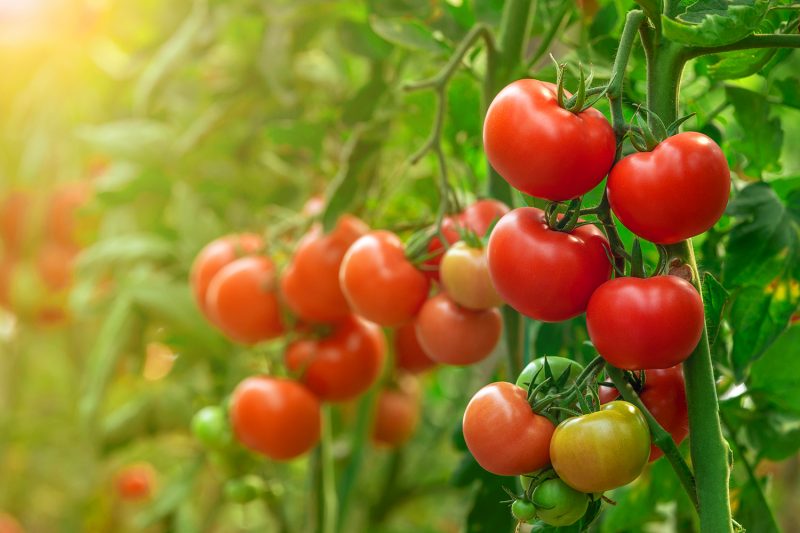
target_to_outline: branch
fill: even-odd
[[[530,71],[544,56],[550,48],[557,33],[559,33],[565,18],[575,6],[573,0],[567,0],[563,2],[544,36],[542,38],[536,50],[527,63],[526,71]]]
[[[800,48],[800,34],[758,34],[749,36],[739,41],[718,47],[692,47],[685,49],[684,54],[687,59],[695,58],[703,55],[714,54],[731,51],[762,48]]]

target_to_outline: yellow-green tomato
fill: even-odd
[[[627,484],[637,478],[648,461],[650,450],[650,433],[644,417],[634,405],[624,401],[614,401],[602,406],[600,411],[567,419],[557,427],[550,443],[550,451],[552,466],[560,478],[572,488],[585,493],[595,493],[607,491]]]
[[[504,303],[493,286],[489,273],[485,250],[471,247],[463,241],[459,241],[449,248],[443,257],[440,266],[440,278],[445,289],[450,297],[461,306],[476,310],[483,310],[499,306]]]
[[[548,525],[559,527],[572,525],[580,519],[585,514],[588,507],[589,499],[587,494],[574,490],[557,477],[543,482],[533,491],[532,501],[537,510],[537,517]]]

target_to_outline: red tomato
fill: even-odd
[[[211,318],[206,307],[206,297],[209,286],[215,275],[225,266],[239,257],[253,254],[259,251],[264,245],[262,238],[255,234],[247,233],[236,235],[228,235],[215,240],[205,246],[196,257],[191,268],[190,281],[197,305],[209,319]]]
[[[420,406],[419,387],[416,379],[411,376],[404,376],[397,389],[383,389],[378,396],[372,433],[372,439],[376,444],[391,447],[397,447],[408,441],[414,433],[418,424],[420,416]]]
[[[338,222],[334,230],[330,234],[324,235],[320,226],[316,226],[302,238],[289,265],[284,272],[281,281],[282,294],[286,303],[301,319],[311,322],[330,322],[342,319],[350,314],[350,309],[339,284],[339,270],[343,257],[350,246],[368,231],[368,227],[356,217],[345,215]]]
[[[133,501],[142,500],[150,498],[154,492],[156,475],[155,471],[151,465],[147,463],[141,463],[128,466],[120,470],[116,477],[116,486],[119,497],[124,500]]]
[[[515,209],[503,217],[492,232],[487,249],[489,268],[493,284],[502,298],[516,310],[532,318],[548,322],[562,321],[577,316],[585,311],[590,297],[594,290],[610,278],[612,267],[608,258],[609,246],[601,231],[593,225],[579,226],[569,233],[552,230],[548,227],[542,210],[530,207]]]
[[[427,252],[428,258],[422,264],[422,272],[431,280],[439,281],[439,266],[441,262],[444,251],[444,247],[438,235],[434,235],[428,243]],[[444,218],[442,222],[442,232],[449,246],[461,239],[460,238],[457,227],[458,229],[460,215],[458,216],[449,216]]]
[[[555,428],[548,419],[533,412],[527,400],[527,395],[525,390],[513,384],[504,382],[497,382],[485,386],[474,395],[467,406],[463,420],[463,433],[468,448],[479,464],[486,470],[495,474],[507,476],[529,474],[550,464],[550,441]]]
[[[230,420],[236,437],[245,447],[262,454],[274,460],[285,461],[300,456],[314,447],[319,442],[321,425],[320,401],[304,386],[292,380],[267,377],[251,377],[242,381],[233,392],[230,404]]]
[[[214,323],[232,340],[246,344],[253,344],[280,336],[284,330],[276,289],[275,269],[271,260],[265,257],[245,257],[236,260],[227,265],[216,274],[208,288],[206,299],[206,308]]]
[[[615,165],[610,174],[607,184],[609,201],[613,211],[622,223],[636,235],[653,242],[663,244],[675,243],[703,233],[717,222],[726,208],[730,191],[730,173],[725,156],[717,144],[707,136],[696,132],[684,132],[664,140],[650,152],[635,153],[624,158]]]
[[[393,327],[401,325],[411,320],[423,304],[428,295],[430,283],[427,277],[405,257],[403,246],[399,238],[393,233],[381,230],[371,232],[357,240],[347,252],[342,263],[340,273],[340,283],[344,294],[353,311],[363,317],[382,326]]]
[[[416,331],[419,344],[431,359],[440,363],[452,365],[468,365],[481,361],[490,355],[499,342],[502,330],[502,320],[500,312],[495,308],[484,310],[472,310],[459,306],[444,292],[426,301],[416,318]]]
[[[602,285],[592,296],[587,309],[587,328],[589,336],[599,353],[611,364],[619,368],[634,370],[671,367],[684,361],[693,351],[701,337],[704,325],[704,312],[702,300],[696,289],[688,282],[675,276],[665,275],[644,279],[628,277],[617,278]]]
[[[302,373],[301,381],[320,399],[330,401],[343,401],[351,399],[365,392],[376,380],[380,373],[385,355],[385,342],[382,330],[376,325],[354,316],[350,316],[334,326],[331,334],[320,339],[306,339],[293,342],[286,350],[286,363],[290,371]]]
[[[79,250],[71,245],[65,245],[53,242],[47,242],[40,250],[37,259],[37,266],[39,274],[47,287],[51,290],[56,291],[62,290],[70,286],[72,279],[72,269],[75,258]]]
[[[0,512],[0,533],[24,533],[24,530],[17,520],[12,516],[6,513]]]
[[[684,379],[681,366],[677,365],[666,369],[654,369],[646,370],[644,387],[638,392],[643,404],[664,429],[670,433],[674,441],[679,444],[685,439],[689,432],[687,404]],[[617,398],[620,393],[613,387],[600,386],[599,391],[601,403],[607,403]],[[650,458],[651,462],[662,456],[663,452],[656,446],[651,443]]]
[[[30,212],[32,208],[32,201],[28,194],[21,191],[11,191],[0,204],[0,236],[7,254],[15,255],[21,252],[25,244],[25,240],[29,237],[28,225],[30,224]]]
[[[522,79],[507,85],[493,100],[486,114],[483,133],[484,145],[487,157],[494,168],[514,187],[530,195],[551,200],[566,200],[583,195],[599,184],[612,166],[616,150],[616,139],[613,129],[602,113],[592,108],[576,114],[558,106],[556,85],[532,79]]]
[[[416,319],[403,325],[396,329],[394,333],[395,366],[399,369],[415,374],[423,372],[436,366],[436,362],[431,359],[421,347],[417,338],[416,327]]]
[[[52,195],[49,200],[45,231],[49,239],[67,247],[77,247],[79,235],[78,209],[87,202],[91,193],[91,186],[86,182],[77,182],[60,186]]]
[[[477,201],[466,208],[460,218],[461,223],[467,228],[474,232],[480,237],[485,236],[491,226],[502,217],[509,212],[509,207],[502,202],[492,199],[483,199]]]

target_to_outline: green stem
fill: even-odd
[[[684,53],[684,58],[689,59],[704,55],[740,50],[762,48],[800,48],[800,35],[796,34],[763,34],[759,35],[751,35],[739,41],[725,45],[716,47],[695,47],[687,48]]]
[[[319,495],[322,512],[321,520],[318,526],[319,533],[336,533],[338,504],[337,500],[335,476],[335,466],[332,449],[333,439],[331,425],[331,405],[322,405],[322,432],[320,446],[320,454],[321,484]]]
[[[676,444],[669,433],[659,423],[642,402],[638,395],[625,377],[624,371],[607,364],[606,371],[624,400],[636,406],[646,418],[650,430],[653,443],[662,451],[674,470],[696,510],[698,510],[698,500],[694,478],[689,467],[681,455]]]
[[[532,69],[544,56],[550,48],[556,36],[560,32],[562,24],[565,18],[575,7],[573,0],[567,0],[562,3],[548,28],[546,33],[542,37],[535,51],[527,63],[526,71]]]

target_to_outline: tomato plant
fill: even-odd
[[[470,247],[464,242],[458,242],[449,248],[443,257],[440,266],[440,275],[442,284],[450,298],[460,305],[470,309],[483,310],[499,306],[504,303],[493,286],[489,273],[484,250]]]
[[[552,526],[570,526],[583,517],[588,507],[589,501],[587,494],[578,491],[570,487],[560,479],[554,478],[545,481],[536,487],[532,495],[532,500],[536,508],[536,516],[545,523]]]
[[[431,369],[435,367],[437,363],[430,357],[420,345],[417,337],[416,324],[415,320],[395,329],[393,340],[395,364],[398,369],[413,373],[420,373]]]

